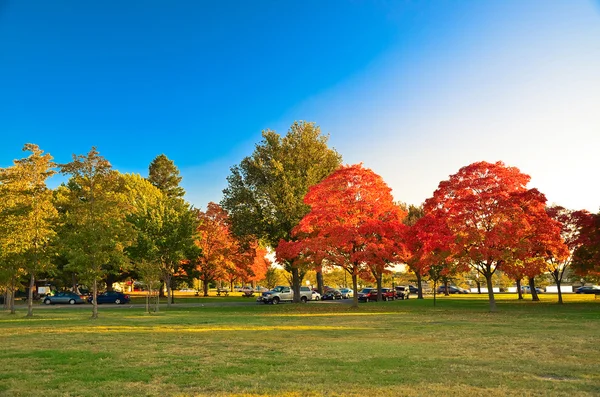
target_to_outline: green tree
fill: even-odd
[[[172,160],[168,159],[166,155],[161,154],[152,161],[149,167],[149,174],[148,179],[152,184],[163,192],[168,198],[182,198],[185,194],[185,190],[179,186],[182,178],[179,174],[179,171]]]
[[[133,236],[131,227],[126,218],[132,207],[127,203],[124,192],[124,183],[119,173],[113,170],[109,162],[99,154],[95,147],[86,155],[74,155],[70,163],[60,165],[61,172],[71,176],[68,185],[60,187],[58,198],[62,211],[61,247],[69,262],[69,267],[76,270],[81,278],[92,283],[93,299],[92,319],[98,317],[97,297],[98,293],[98,281],[111,270],[106,266],[110,263],[112,270],[128,263],[124,250],[129,244]]]
[[[128,201],[134,208],[127,218],[135,230],[135,236],[133,244],[126,250],[133,261],[138,272],[147,283],[155,280],[157,273],[165,283],[167,288],[168,307],[172,302],[172,280],[179,273],[183,262],[199,255],[199,251],[194,242],[198,222],[196,212],[181,198],[171,198],[165,193],[140,177],[133,175],[127,175],[126,180]]]
[[[276,248],[280,240],[290,240],[292,230],[310,209],[303,201],[309,187],[321,181],[341,164],[341,156],[327,145],[328,136],[322,134],[320,129],[314,122],[294,122],[287,133],[283,138],[274,131],[268,130],[262,132],[263,140],[256,146],[252,155],[243,159],[240,164],[232,167],[221,205],[229,214],[232,224],[233,231],[238,237],[255,236],[262,240],[272,248]],[[300,270],[290,261],[282,264],[292,275],[295,300],[299,301],[299,291],[301,280]]]
[[[28,317],[33,316],[33,299],[36,274],[50,267],[50,245],[55,235],[54,224],[57,214],[52,202],[52,191],[46,186],[46,180],[54,174],[52,156],[46,154],[35,144],[26,144],[22,149],[31,153],[28,157],[14,161],[14,166],[0,169],[0,183],[2,183],[2,201],[5,203],[1,218],[0,234],[11,242],[4,245],[4,250],[15,255],[13,259],[22,264],[23,269],[29,277],[28,310]]]
[[[126,250],[129,257],[133,263],[133,271],[144,283],[147,289],[146,310],[150,311],[149,302],[154,290],[158,291],[162,277],[162,268],[159,254],[155,239],[161,224],[162,207],[166,198],[162,191],[153,185],[146,179],[136,174],[124,174],[126,200],[132,206],[132,211],[127,217],[127,221],[132,224],[135,234],[132,244]],[[156,304],[154,311],[158,311],[158,298]]]

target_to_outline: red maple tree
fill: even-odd
[[[600,213],[598,214],[592,214],[582,219],[580,237],[581,246],[577,247],[574,253],[572,267],[575,274],[590,280],[600,280]]]
[[[493,163],[477,162],[462,168],[447,180],[440,183],[432,198],[427,200],[424,207],[426,212],[442,217],[455,237],[452,253],[454,259],[473,268],[485,277],[489,296],[490,310],[495,312],[496,308],[492,282],[492,275],[505,264],[545,255],[544,247],[556,240],[560,241],[559,229],[554,225],[545,212],[546,197],[536,189],[526,188],[531,178],[514,167],[509,167],[500,162]]]
[[[444,219],[431,214],[425,214],[423,217],[419,218],[413,226],[410,226],[406,234],[406,244],[409,254],[406,259],[406,263],[416,276],[419,290],[419,298],[422,298],[422,278],[426,276],[431,275],[432,271],[442,276],[450,273],[451,267],[451,258],[452,246],[454,242],[454,235],[448,227]],[[433,276],[435,284],[437,282],[437,278]],[[437,266],[440,266],[439,273],[437,268],[433,268]]]
[[[289,260],[310,261],[317,265],[340,266],[352,276],[353,289],[357,291],[357,279],[360,273],[368,272],[378,275],[378,287],[380,287],[382,273],[394,263],[404,261],[406,256],[403,240],[406,227],[401,221],[407,213],[394,203],[391,190],[379,175],[359,164],[341,167],[319,183],[311,187],[305,197],[305,203],[311,207],[310,211],[293,231],[293,241],[280,241],[276,252],[278,260]],[[354,306],[358,305],[357,294],[354,294]]]

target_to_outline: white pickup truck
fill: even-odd
[[[292,288],[288,286],[278,286],[267,292],[264,292],[257,298],[257,302],[262,302],[265,304],[279,304],[280,302],[289,301],[289,302],[293,301],[293,297],[294,293]],[[307,301],[312,299],[312,292],[309,287],[300,286],[300,301],[305,304]]]

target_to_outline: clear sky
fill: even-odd
[[[251,153],[263,129],[270,128],[284,134],[294,120],[315,121],[330,137],[330,142],[349,164],[362,162],[385,178],[397,199],[417,205],[432,195],[439,182],[471,162],[501,160],[532,176],[532,184],[547,195],[548,200],[574,209],[585,208],[596,213],[600,207],[600,6],[597,1],[558,0],[418,1],[351,0],[345,1],[240,1],[0,0],[0,167],[23,155],[21,148],[27,142],[36,143],[60,162],[68,162],[72,153],[85,154],[94,145],[120,172],[136,172],[146,176],[149,162],[163,152],[179,166],[189,202],[203,209],[209,201],[220,201],[230,167]]]

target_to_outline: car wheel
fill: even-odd
[[[389,299],[385,296],[383,296],[382,299],[383,301],[387,301]]]
[[[45,299],[44,302],[44,304],[49,305],[51,304],[51,301],[49,299]]]
[[[115,304],[121,304],[121,300],[118,298],[116,299],[115,300]]]
[[[307,303],[307,298],[304,296],[302,296],[301,299],[301,303]]]
[[[273,297],[272,304],[277,305],[279,302],[279,298],[275,297],[274,299]]]
[[[74,305],[76,303],[74,299],[70,299],[68,303],[71,305]]]

